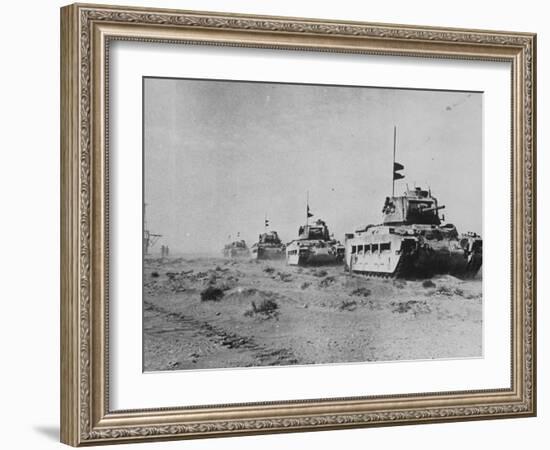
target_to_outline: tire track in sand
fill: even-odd
[[[287,365],[294,365],[300,363],[293,351],[287,348],[272,348],[256,343],[253,337],[240,335],[234,332],[229,332],[220,327],[215,326],[208,322],[199,320],[190,316],[181,313],[173,312],[147,301],[143,301],[145,310],[159,314],[166,318],[166,320],[178,326],[170,328],[164,327],[157,329],[144,329],[145,333],[153,334],[174,333],[190,333],[206,339],[209,345],[197,347],[203,353],[210,353],[222,347],[229,351],[249,352],[255,362],[247,366],[264,366]]]

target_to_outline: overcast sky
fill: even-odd
[[[391,195],[392,177],[393,126],[397,126],[397,161],[405,166],[405,179],[396,182],[396,195],[405,191],[405,183],[432,188],[432,194],[447,208],[441,212],[462,231],[482,232],[482,94],[478,93],[224,81],[145,78],[144,83],[144,201],[147,205],[148,229],[163,236],[161,243],[169,245],[172,252],[200,253],[211,252],[219,254],[229,235],[236,236],[238,231],[250,246],[262,231],[265,213],[286,243],[295,238],[299,226],[305,222],[306,191],[310,191],[310,207],[316,218],[323,218],[339,240],[362,225],[382,222],[381,210],[386,196]]]

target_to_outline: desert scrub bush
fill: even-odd
[[[410,301],[398,302],[391,302],[390,304],[393,308],[392,312],[401,314],[405,313],[410,312],[416,317],[417,314],[427,314],[431,312],[431,308],[425,301],[409,300]]]
[[[340,304],[338,309],[342,311],[346,310],[347,311],[354,311],[357,307],[357,302],[354,300],[342,300],[342,302]]]
[[[200,293],[201,301],[220,301],[222,297],[223,299],[224,294],[223,290],[217,287],[213,286],[209,286]]]
[[[437,288],[433,293],[437,295],[451,296],[453,293],[452,289],[446,286],[441,286]]]
[[[150,276],[153,278],[158,278],[160,276],[158,272],[157,271],[153,271]]]
[[[255,301],[251,302],[253,311],[256,313],[268,313],[278,309],[279,307],[276,301],[275,301],[271,299],[263,299],[258,305],[254,302]]]
[[[292,281],[292,274],[283,272],[278,272],[276,278],[278,277],[281,281],[285,282],[289,282]]]
[[[263,270],[265,273],[270,274],[274,272],[276,270],[272,267],[268,266],[263,269]]]
[[[268,318],[277,317],[278,313],[279,306],[275,300],[269,299],[262,299],[258,304],[254,301],[251,302],[251,309],[248,310],[243,314],[248,317],[259,316],[263,318]]]
[[[444,286],[442,286],[437,289],[436,289],[434,293],[439,295],[450,296],[456,295],[457,296],[464,297],[465,294],[463,290],[459,288],[454,288],[454,289]]]
[[[336,281],[335,277],[331,276],[328,276],[319,282],[319,286],[325,288],[335,283]]]
[[[436,286],[434,282],[430,280],[425,280],[422,282],[422,286],[425,288],[435,288]]]
[[[371,290],[367,288],[361,287],[352,291],[351,294],[353,296],[363,297],[367,297],[371,295]]]
[[[303,284],[302,282],[301,289],[303,290],[307,289],[311,284],[310,282],[304,282]]]

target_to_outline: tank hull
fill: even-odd
[[[262,260],[279,260],[284,259],[286,255],[284,246],[275,247],[271,247],[253,246],[251,250],[251,255],[253,259]]]
[[[439,274],[449,274],[463,278],[475,276],[482,265],[482,241],[480,237],[475,235],[450,236],[445,237],[438,228],[406,227],[399,229],[383,226],[375,226],[363,232],[359,232],[347,238],[345,243],[346,255],[346,267],[351,272],[370,275],[396,278],[401,277],[405,278],[414,277],[424,278]],[[438,235],[432,239],[425,238],[428,236]]]
[[[286,246],[286,252],[287,264],[299,266],[306,265],[320,265],[341,264],[344,259],[344,247],[340,244],[327,244],[323,242],[307,241],[294,241]]]
[[[231,247],[227,247],[223,249],[223,256],[227,258],[246,258],[250,257],[250,250],[247,248]]]
[[[250,252],[248,249],[244,250],[238,250],[233,249],[229,250],[224,250],[223,255],[227,258],[246,258],[250,256]]]

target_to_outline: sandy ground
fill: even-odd
[[[284,261],[225,260],[221,258],[148,258],[144,263],[144,371],[328,363],[478,357],[482,356],[482,279],[464,281],[450,276],[416,281],[372,279],[345,273],[343,266],[304,268],[286,266]]]

